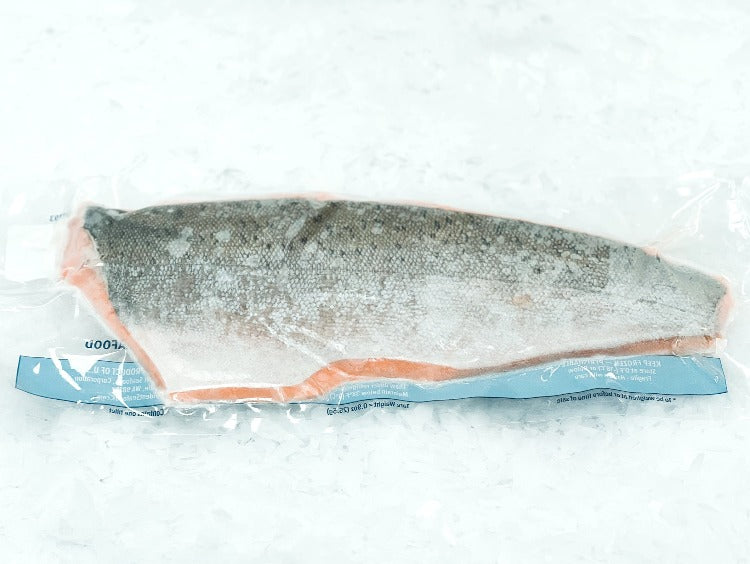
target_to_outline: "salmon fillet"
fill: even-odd
[[[237,401],[303,401],[321,397],[347,381],[402,377],[425,383],[497,372],[567,358],[601,355],[711,353],[725,325],[731,301],[726,282],[685,266],[673,264],[639,248],[587,234],[517,220],[414,205],[291,198],[156,206],[133,211],[87,207],[71,220],[60,273],[63,279],[79,288],[107,328],[127,346],[166,399],[176,402]]]

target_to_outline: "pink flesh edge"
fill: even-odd
[[[282,402],[311,400],[325,395],[346,382],[382,379],[404,379],[422,382],[436,382],[505,372],[567,359],[603,356],[670,355],[685,356],[691,354],[711,353],[715,351],[715,338],[710,336],[680,337],[633,343],[611,348],[580,350],[544,355],[496,366],[473,369],[460,369],[439,365],[426,365],[421,363],[404,361],[417,367],[399,372],[378,370],[377,364],[391,365],[394,359],[347,359],[335,362],[321,369],[299,384],[289,386],[267,387],[231,386],[187,389],[170,393],[170,398],[181,403],[261,401]],[[368,365],[369,371],[362,371],[356,368],[357,364]],[[351,369],[341,369],[336,365],[356,365]]]
[[[145,351],[138,343],[118,317],[109,298],[106,283],[101,275],[99,267],[95,264],[90,264],[91,259],[97,256],[93,241],[88,233],[83,227],[83,221],[81,217],[74,217],[68,224],[68,240],[64,250],[61,266],[61,278],[79,289],[107,327],[121,342],[125,344],[137,361],[150,377],[159,390],[164,390],[166,387],[158,369]]]

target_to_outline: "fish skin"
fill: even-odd
[[[127,212],[93,206],[85,209],[70,240],[87,236],[93,248],[83,254],[80,243],[70,245],[63,275],[82,288],[71,274],[86,268],[94,272],[104,293],[85,292],[98,311],[113,310],[115,334],[129,333],[128,343],[155,380],[177,401],[268,399],[279,401],[313,397],[348,379],[384,376],[439,380],[563,358],[614,351],[680,353],[709,352],[721,332],[730,299],[724,282],[685,266],[672,264],[637,247],[586,234],[512,219],[421,206],[333,200],[281,199],[165,205]],[[376,369],[373,364],[366,359],[387,359]],[[191,396],[190,390],[220,390]]]

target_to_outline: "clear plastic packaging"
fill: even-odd
[[[744,325],[749,236],[747,182],[707,175],[662,182],[660,190],[645,181],[617,184],[568,210],[535,197],[533,190],[513,190],[484,208],[459,199],[416,205],[383,194],[303,195],[293,200],[235,185],[203,193],[154,198],[134,190],[113,191],[102,180],[62,188],[55,199],[19,193],[8,205],[2,226],[3,270],[0,304],[4,315],[19,328],[10,354],[17,358],[16,387],[37,395],[79,403],[114,414],[153,417],[197,415],[231,427],[241,414],[299,419],[422,409],[427,401],[439,410],[500,408],[528,421],[595,410],[647,409],[671,413],[701,413],[745,399],[744,363],[734,360],[732,333]],[[641,202],[635,215],[623,199]]]

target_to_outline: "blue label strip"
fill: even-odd
[[[156,393],[148,377],[138,364],[131,362],[117,362],[91,359],[91,357],[77,357],[76,360],[20,356],[16,378],[16,388],[32,394],[48,398],[75,402],[133,408],[158,406],[163,403]]]
[[[633,357],[569,360],[547,365],[483,376],[423,385],[408,380],[386,380],[347,383],[313,402],[334,405],[366,400],[387,399],[421,402],[477,397],[522,399],[555,396],[604,389],[640,394],[683,395],[714,395],[728,392],[721,360],[711,357],[640,356]],[[148,377],[136,363],[96,360],[83,356],[74,360],[20,356],[16,378],[16,387],[31,394],[59,400],[133,408],[159,406],[161,402]]]

